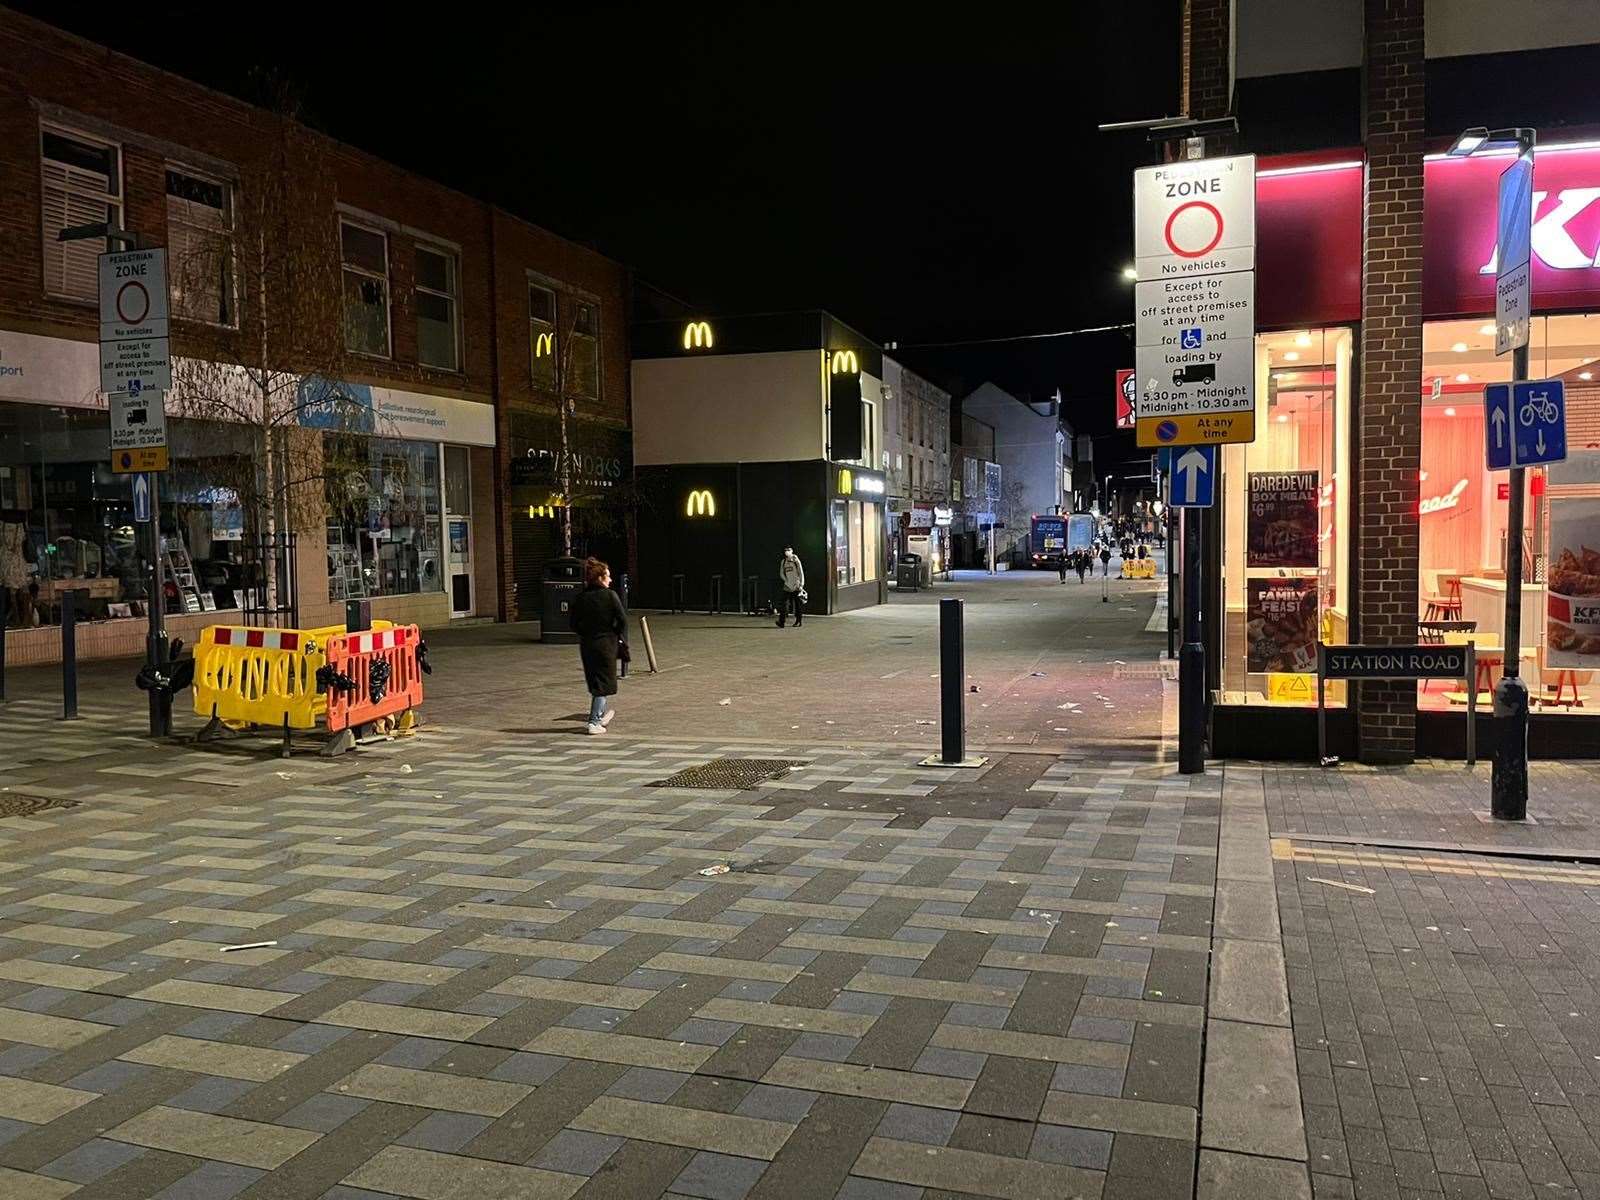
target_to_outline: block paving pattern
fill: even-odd
[[[1282,854],[1278,843],[1274,858],[1313,1187],[1316,1200],[1391,1200],[1421,1197],[1593,1200],[1600,1196],[1600,878],[1594,870],[1532,859],[1367,850],[1356,855],[1304,849]],[[1371,888],[1372,896],[1318,880]]]
[[[0,823],[0,1066],[0,1197],[564,1198],[1066,1197],[1148,1200],[1191,1196],[1221,776],[1178,777],[1169,768],[1010,754],[993,763],[981,813],[971,778],[916,766],[917,752],[539,736],[506,748],[471,742],[333,766],[178,752],[162,776],[116,775],[116,752],[71,784],[87,802],[28,829]],[[690,764],[734,754],[806,760],[792,775],[743,793],[645,787]],[[245,772],[277,791],[166,785]]]

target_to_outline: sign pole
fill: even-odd
[[[1494,818],[1519,821],[1527,818],[1529,691],[1520,674],[1520,646],[1523,563],[1522,535],[1525,519],[1525,468],[1514,464],[1509,471],[1509,495],[1506,552],[1506,588],[1503,674],[1493,695],[1493,712],[1497,729],[1497,746],[1492,765],[1491,788],[1491,808]],[[1526,381],[1529,377],[1529,352],[1526,344],[1513,351],[1513,382]]]
[[[164,575],[161,552],[159,512],[159,473],[149,472],[143,476],[149,489],[150,505],[148,546],[150,567],[147,606],[148,623],[147,644],[147,663],[156,674],[164,674],[168,661],[169,640],[164,625]],[[170,694],[153,687],[148,693],[149,707],[149,731],[151,737],[168,737],[171,732]]]
[[[1183,641],[1179,661],[1179,769],[1182,774],[1204,773],[1205,655],[1201,632],[1202,574],[1201,514],[1195,509],[1185,509],[1182,515],[1183,539]]]

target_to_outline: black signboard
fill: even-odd
[[[835,371],[829,375],[829,456],[837,461],[861,458],[863,450],[864,409],[859,371]]]
[[[1468,674],[1470,647],[1439,645],[1392,646],[1329,645],[1324,647],[1323,678],[1331,680],[1373,679],[1462,679]]]
[[[1246,566],[1252,568],[1310,568],[1318,566],[1318,512],[1319,496],[1318,471],[1250,472],[1247,481],[1248,517]]]

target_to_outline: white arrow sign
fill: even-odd
[[[1206,454],[1191,446],[1178,460],[1175,472],[1185,480],[1185,503],[1193,504],[1196,500],[1200,476],[1210,469]]]
[[[145,473],[139,473],[133,477],[133,503],[135,520],[141,522],[149,521],[151,516],[150,493],[148,477]]]
[[[1492,420],[1494,427],[1495,444],[1497,448],[1503,447],[1505,443],[1504,437],[1506,418],[1505,412],[1499,408],[1495,408],[1492,413]]]

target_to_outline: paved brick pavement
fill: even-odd
[[[981,802],[969,781],[915,766],[921,751],[536,735],[508,748],[465,737],[456,746],[397,743],[352,765],[192,752],[99,798],[93,780],[126,764],[110,752],[77,777],[81,805],[8,821],[0,881],[0,1195],[422,1197],[1191,1196],[1220,778],[1180,779],[1161,766],[1016,755],[998,760]],[[684,766],[729,753],[804,760],[804,768],[752,792],[648,788]],[[255,773],[249,796],[217,785],[239,770]]]

